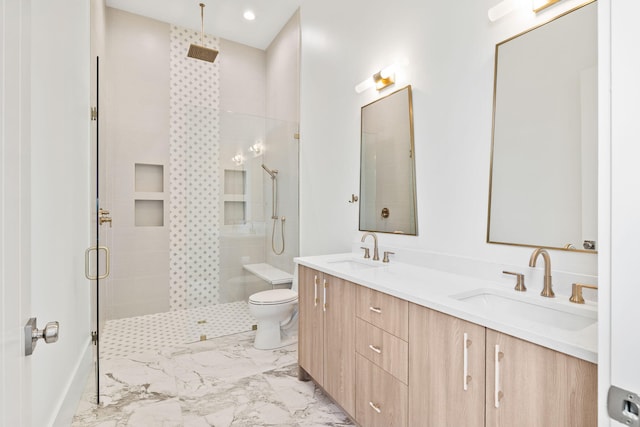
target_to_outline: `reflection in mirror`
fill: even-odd
[[[411,85],[410,85],[361,108],[361,154],[360,177],[360,215],[359,230],[364,231],[371,231],[400,234],[417,235],[415,184],[415,172],[413,130],[412,99]]]
[[[571,11],[549,22],[496,45],[492,159],[487,242],[577,250],[594,251],[597,232],[597,31],[596,3],[592,2]]]

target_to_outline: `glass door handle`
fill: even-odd
[[[87,279],[92,280],[100,280],[105,279],[109,276],[110,272],[110,252],[107,246],[94,246],[86,249],[85,254],[85,275]],[[99,275],[99,271],[95,276],[90,274],[90,254],[94,251],[98,252],[102,249],[105,253],[105,271],[103,275]]]

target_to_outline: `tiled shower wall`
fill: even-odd
[[[170,228],[170,310],[176,310],[218,303],[219,265],[219,198],[220,190],[218,157],[220,148],[218,103],[220,95],[219,82],[219,61],[210,63],[185,56],[191,43],[201,44],[199,32],[172,25],[170,32],[170,152],[169,174],[170,196],[169,224]],[[218,39],[206,34],[204,42],[207,47],[218,49]]]
[[[107,7],[109,48],[104,60],[108,70],[106,114],[101,115],[106,131],[108,200],[100,200],[113,215],[112,270],[107,289],[107,320],[233,301],[244,298],[255,290],[248,287],[244,263],[269,262],[283,270],[293,271],[292,259],[297,253],[297,141],[292,137],[297,128],[297,55],[299,35],[296,31],[297,14],[266,51],[206,35],[205,46],[219,48],[220,53],[213,64],[186,57],[189,45],[201,40],[198,32]],[[252,190],[245,195],[247,210],[246,224],[226,225],[223,217],[223,182],[225,170],[244,170]],[[279,171],[279,214],[287,217],[286,229],[287,249],[282,256],[271,256],[271,222],[265,223],[265,215],[270,216],[271,181],[260,166],[262,162]],[[163,166],[163,191],[154,193],[136,193],[133,186],[135,163]],[[133,199],[163,199],[163,221],[161,226],[135,226]],[[256,138],[253,125],[236,128],[228,118],[259,123],[259,136],[265,144],[266,155],[255,157],[247,151]],[[288,131],[276,134],[264,131],[275,123],[287,123]],[[238,166],[230,159],[242,150],[248,162]],[[296,107],[292,115],[290,105]]]

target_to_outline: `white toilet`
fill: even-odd
[[[254,347],[258,349],[272,349],[281,347],[294,343],[297,338],[297,328],[297,309],[298,304],[297,281],[297,268],[295,268],[291,289],[275,289],[259,292],[254,294],[249,297],[249,312],[257,321],[257,329],[255,338]]]

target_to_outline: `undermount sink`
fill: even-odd
[[[548,302],[540,303],[518,295],[511,295],[492,289],[480,289],[452,296],[455,299],[472,305],[492,315],[507,316],[513,318],[515,322],[522,320],[571,331],[581,330],[597,322],[597,312],[587,307],[572,307],[556,303],[552,300]]]
[[[371,261],[348,259],[343,259],[339,260],[329,261],[327,262],[337,268],[342,268],[346,270],[353,271],[357,271],[380,267],[384,265],[376,261],[375,263]]]

